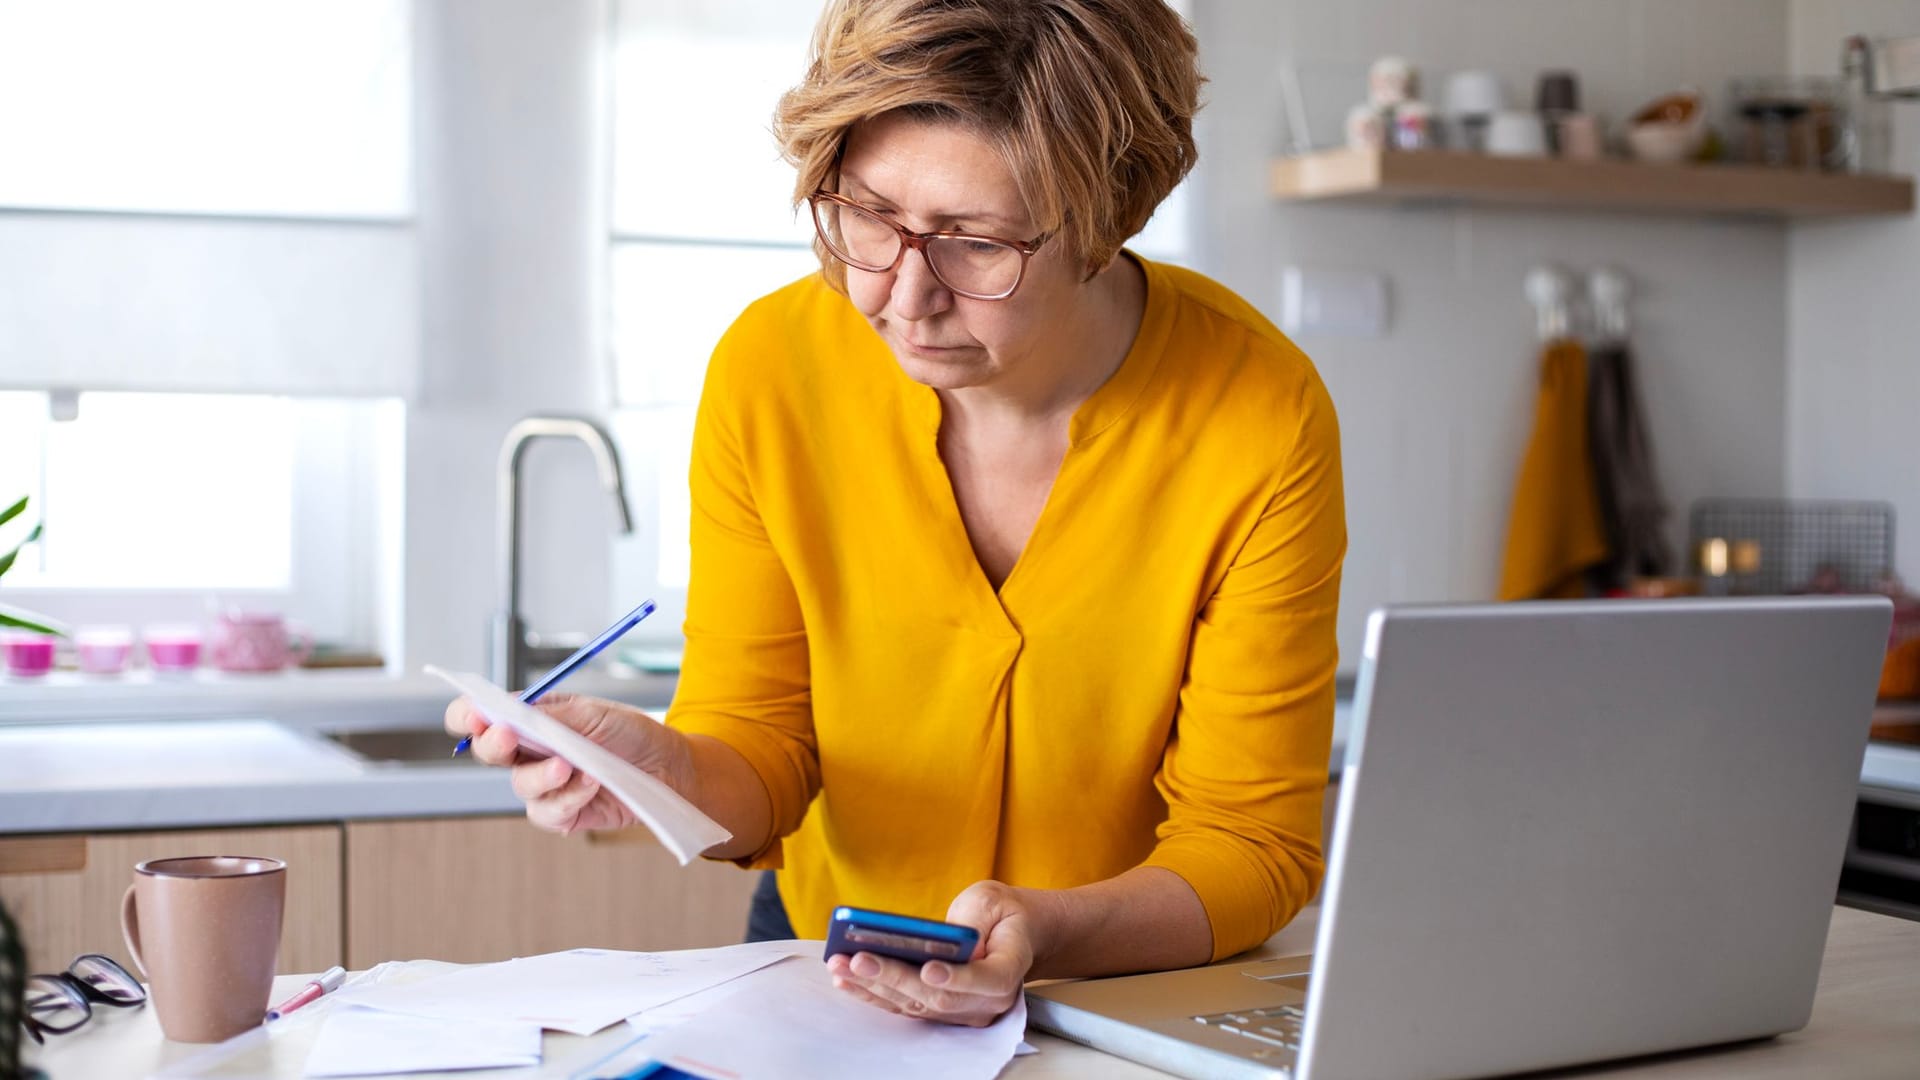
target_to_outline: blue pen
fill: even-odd
[[[531,704],[654,612],[656,606],[652,600],[647,600],[603,631],[591,641],[567,657],[519,695],[519,700]],[[473,736],[467,736],[455,746],[453,757],[469,749]]]

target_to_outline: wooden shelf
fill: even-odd
[[[1545,158],[1510,158],[1442,151],[1372,151],[1334,150],[1278,160],[1272,166],[1272,193],[1282,200],[1367,204],[1444,203],[1705,215],[1732,215],[1784,220],[1913,213],[1915,205],[1915,183],[1910,177],[1829,174],[1737,165],[1661,165],[1619,160],[1573,161]]]

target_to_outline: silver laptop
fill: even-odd
[[[1804,1026],[1810,1013],[1891,616],[1886,599],[1852,598],[1589,602],[1389,608],[1370,615],[1313,956],[1033,987],[1026,997],[1037,1027],[1185,1077],[1458,1078],[1511,1073],[1778,1034]]]

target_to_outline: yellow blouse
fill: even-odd
[[[1017,564],[997,594],[976,562],[935,442],[942,411],[935,391],[909,380],[852,304],[814,275],[752,304],[716,346],[699,409],[692,460],[692,564],[683,670],[668,723],[727,741],[757,770],[771,798],[776,840],[744,864],[781,867],[780,893],[798,934],[824,937],[831,906],[845,903],[938,918],[962,888],[982,878],[1042,889],[1081,886],[1147,863],[1180,874],[1205,904],[1216,958],[1254,946],[1286,923],[1314,894],[1324,871],[1319,839],[1334,705],[1335,619],[1345,535],[1336,414],[1312,363],[1251,306],[1200,274],[1143,261],[1149,287],[1141,329],[1121,368],[1071,417],[1069,446],[1046,505]]]

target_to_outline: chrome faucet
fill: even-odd
[[[526,629],[519,610],[520,548],[520,467],[526,445],[535,439],[564,437],[580,440],[592,452],[604,488],[613,497],[621,533],[630,534],[633,530],[620,465],[611,437],[602,427],[588,419],[563,416],[529,416],[511,426],[500,451],[498,475],[499,540],[504,569],[499,583],[501,606],[490,627],[489,670],[493,682],[514,692],[525,686],[530,665],[556,663],[572,651],[564,646],[542,646]]]

